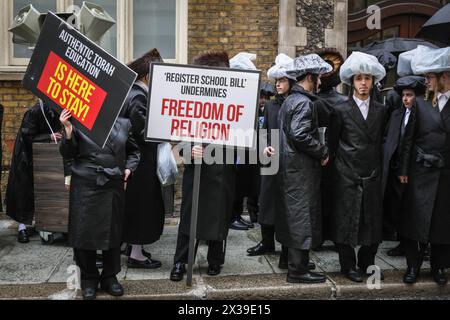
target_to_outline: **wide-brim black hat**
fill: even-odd
[[[423,95],[426,91],[426,87],[425,78],[420,76],[407,76],[401,78],[397,80],[395,87],[394,85],[394,89],[401,97],[403,90],[408,89],[410,89],[414,91],[417,96]]]

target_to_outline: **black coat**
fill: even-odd
[[[258,222],[263,225],[274,226],[277,213],[283,200],[283,195],[277,175],[261,175],[261,182],[259,202],[259,211]],[[267,129],[267,145],[272,147],[271,138],[271,130],[278,130],[279,128],[278,118],[279,112],[284,101],[283,97],[278,95],[275,99],[267,102],[265,106],[264,115],[264,120],[263,129]]]
[[[317,113],[311,100],[311,94],[307,92],[301,87],[297,85],[291,90],[291,94],[284,102],[279,114],[280,136],[280,168],[279,175],[284,198],[283,210],[280,210],[275,223],[277,240],[286,247],[307,250],[322,242],[321,231],[321,199],[320,188],[321,166],[320,161],[326,159],[328,155],[328,148],[320,143],[319,138]]]
[[[123,178],[125,169],[130,169],[133,173],[138,165],[140,156],[138,148],[131,134],[131,124],[128,119],[118,118],[103,150],[80,131],[74,130],[73,137],[69,140],[63,139],[60,148],[60,152],[65,159],[73,158],[69,211],[69,243],[73,248],[85,250],[107,250],[120,247],[122,240],[122,231],[124,215],[125,195]]]
[[[405,212],[401,222],[400,234],[406,238],[424,243],[430,242],[437,244],[450,244],[450,199],[449,195],[450,183],[450,100],[440,113],[438,106],[434,107],[430,102],[420,97],[416,99],[417,107],[409,120],[413,133],[408,140],[405,140],[405,154],[410,159],[409,174],[409,182],[405,201],[406,205]]]
[[[47,124],[43,115],[39,103],[28,110],[24,115],[21,126],[17,135],[12,156],[6,193],[6,214],[17,222],[25,224],[32,224],[34,213],[34,194],[33,169],[32,142],[51,142],[51,131]],[[61,128],[58,115],[50,108],[44,106],[44,111],[49,122],[54,132],[58,132]],[[62,187],[64,182],[62,181]]]
[[[210,165],[202,164],[201,169],[200,189],[197,230],[197,239],[202,240],[222,241],[226,240],[231,219],[235,194],[235,184],[236,166],[233,164],[214,164]],[[194,164],[186,164],[183,176],[182,199],[179,230],[185,235],[190,235],[190,228],[192,204],[194,173]]]
[[[396,177],[405,176],[407,172],[405,172],[405,167],[407,168],[409,163],[409,159],[401,158],[401,155],[404,155],[403,149],[404,145],[404,136],[412,130],[409,122],[405,129],[404,135],[402,137],[401,132],[402,124],[404,120],[406,109],[403,107],[394,110],[391,115],[387,129],[383,150],[383,165],[382,186],[383,196],[386,189],[388,179],[390,174],[394,174]]]
[[[348,97],[339,93],[333,88],[326,91],[322,91],[317,95],[317,99],[314,103],[318,109],[319,119],[319,125],[322,127],[326,127],[325,140],[328,141],[328,130],[332,117],[334,107],[344,102],[348,101]],[[332,173],[331,166],[328,166],[322,169],[321,193],[322,195],[322,235],[324,240],[329,240],[331,237],[331,217],[333,210],[330,200],[332,192],[331,173]]]
[[[123,241],[132,244],[140,244],[144,245],[153,243],[160,239],[163,231],[165,216],[161,185],[156,173],[157,171],[157,143],[145,142],[144,137],[145,124],[147,112],[147,93],[145,89],[139,85],[135,84],[129,94],[122,109],[121,116],[130,119],[132,126],[133,134],[139,147],[141,155],[141,159],[132,179],[128,184],[126,192],[124,230]]]
[[[338,244],[359,245],[370,245],[380,243],[382,239],[382,201],[381,182],[382,160],[382,142],[387,116],[386,108],[372,99],[369,108],[368,119],[364,120],[361,112],[352,98],[347,102],[340,104],[335,107],[329,131],[328,140],[332,156],[332,195],[330,200],[333,208],[331,235],[333,241]]]

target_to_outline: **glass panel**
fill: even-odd
[[[164,59],[176,59],[176,0],[155,0],[151,1],[143,0],[134,0],[134,57],[136,58],[153,48],[157,48]]]
[[[365,0],[349,0],[348,3],[348,10],[349,14],[355,13],[361,11],[361,10],[365,10],[367,9]]]
[[[364,40],[363,41],[363,46],[365,46],[375,41],[380,40],[381,40],[381,32],[378,32]]]
[[[386,39],[390,38],[399,37],[400,31],[400,27],[398,26],[393,27],[387,28],[382,31],[382,39]]]
[[[96,0],[91,2],[102,7],[110,16],[116,20],[116,24],[110,29],[108,31],[102,38],[99,44],[104,49],[113,56],[117,56],[117,1],[113,0]],[[74,0],[74,5],[81,7],[84,1],[82,0]]]
[[[56,12],[56,0],[13,0],[13,17],[15,17],[19,10],[28,5],[31,4],[38,10],[42,13],[46,13],[47,11],[51,11]],[[13,51],[14,49],[14,58],[30,58],[33,52],[25,45],[20,45],[14,44]]]

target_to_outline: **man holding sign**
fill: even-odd
[[[210,165],[202,164],[201,167],[202,173],[200,185],[200,192],[201,196],[199,202],[197,240],[204,240],[208,241],[208,255],[207,259],[209,264],[208,275],[218,275],[221,271],[221,267],[224,263],[225,253],[224,242],[228,235],[228,230],[229,222],[231,218],[235,183],[235,164],[214,164]],[[185,265],[188,261],[189,237],[192,204],[194,169],[194,164],[185,165],[185,169],[183,179],[183,189],[180,224],[178,234],[177,245],[174,260],[174,265],[169,278],[173,281],[182,281],[185,270]],[[193,64],[201,66],[223,67],[224,68],[229,67],[229,61],[228,54],[223,52],[205,54],[194,58]],[[192,158],[203,158],[205,149],[201,146],[194,146],[192,149]]]

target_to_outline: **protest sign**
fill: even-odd
[[[119,114],[125,100],[136,78],[136,73],[131,70],[83,35],[54,14],[49,12],[46,17],[42,30],[23,80],[24,87],[31,91],[48,105],[59,112],[63,109],[69,110],[72,115],[73,125],[101,147],[103,147]]]
[[[260,80],[260,72],[206,67],[154,63],[151,67],[150,93],[146,132],[146,140],[153,141],[189,142],[219,145],[242,148],[256,148],[256,134]]]

